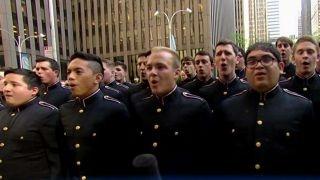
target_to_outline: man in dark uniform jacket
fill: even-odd
[[[192,81],[182,86],[181,87],[187,90],[191,93],[197,95],[199,94],[199,89],[205,85],[207,85],[214,81],[214,80],[212,77],[213,62],[213,58],[208,52],[204,51],[200,51],[196,53],[195,58],[195,65],[197,73],[196,78]]]
[[[245,64],[244,60],[245,62],[244,58],[245,52],[242,48],[238,47],[237,46],[238,51],[237,56],[236,55],[237,61],[235,71],[235,72],[238,78],[239,77],[241,79],[245,78]]]
[[[166,175],[173,175],[192,174],[197,172],[201,167],[200,161],[201,151],[205,150],[204,145],[207,123],[210,119],[210,110],[206,101],[199,97],[191,94],[176,86],[175,78],[179,75],[179,58],[176,52],[171,49],[163,47],[154,47],[147,63],[147,75],[152,93],[153,94],[142,98],[135,98],[138,94],[133,95],[134,111],[134,118],[137,122],[140,142],[140,153],[152,153],[157,157],[161,174]]]
[[[0,103],[0,111],[4,109],[4,105]]]
[[[237,61],[237,56],[238,50],[236,46],[232,41],[223,40],[218,42],[215,48],[215,64],[218,71],[218,76],[217,80],[208,85],[203,86],[199,91],[199,95],[205,99],[209,104],[210,108],[213,110],[225,99],[246,89],[248,89],[248,85],[241,80],[236,76],[235,69]]]
[[[185,73],[187,77],[186,79],[178,83],[179,88],[180,87],[184,85],[189,82],[193,81],[196,77],[196,72],[194,59],[192,57],[186,56],[187,57],[183,57],[181,60],[182,69]]]
[[[60,171],[60,161],[58,144],[59,116],[58,109],[54,106],[40,100],[37,96],[41,85],[41,81],[37,75],[31,71],[23,69],[14,69],[5,71],[5,82],[4,93],[7,105],[6,109],[0,111],[0,179],[53,179],[58,178]]]
[[[273,45],[268,43],[256,43],[248,48],[246,55],[246,76],[251,89],[238,94],[225,100],[217,110],[215,116],[217,120],[213,131],[219,148],[216,167],[221,168],[223,173],[232,174],[232,173],[245,174],[284,174],[288,175],[312,172],[312,168],[318,168],[314,162],[315,157],[313,144],[318,138],[315,134],[312,105],[311,101],[293,92],[281,89],[278,84],[281,66],[284,64],[280,60],[280,55]]]
[[[293,48],[293,57],[296,63],[296,75],[289,79],[284,81],[280,82],[280,86],[295,92],[309,99],[313,102],[314,111],[316,118],[320,118],[320,76],[315,72],[316,62],[319,61],[319,50],[318,43],[312,37],[304,36],[299,38]]]
[[[276,46],[281,56],[281,60],[284,64],[283,73],[281,73],[280,79],[282,80],[287,79],[295,75],[296,66],[292,63],[290,58],[291,58],[292,53],[293,41],[290,39],[286,37],[279,37],[276,41]]]
[[[100,58],[95,55],[77,52],[71,56],[67,72],[69,85],[71,89],[72,95],[75,99],[61,106],[61,118],[64,129],[65,141],[65,147],[66,151],[65,156],[68,173],[69,178],[76,178],[85,179],[89,177],[94,178],[105,178],[109,176],[113,176],[126,175],[131,161],[130,152],[128,149],[130,146],[129,142],[130,132],[128,121],[128,111],[124,104],[117,100],[103,94],[98,87],[103,78],[103,66]]]
[[[126,94],[118,89],[113,88],[108,85],[105,85],[105,83],[107,83],[113,80],[114,80],[114,73],[111,67],[109,66],[114,66],[112,61],[111,61],[107,59],[103,59],[102,62],[104,70],[104,73],[103,82],[100,83],[100,89],[103,93],[104,94],[114,98],[126,104],[127,104],[128,99]],[[127,92],[127,90],[124,91]]]
[[[36,60],[36,66],[35,70],[37,75],[41,78],[41,80],[44,86],[44,90],[40,94],[40,96],[42,100],[51,104],[59,108],[63,103],[67,102],[70,98],[71,94],[70,90],[62,86],[60,82],[59,81],[59,76],[60,68],[57,62],[58,61],[56,61],[52,59],[42,58]]]

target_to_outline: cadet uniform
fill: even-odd
[[[231,83],[225,84],[218,79],[210,84],[202,87],[199,91],[199,95],[205,99],[208,103],[212,111],[225,99],[233,95],[241,92],[249,88],[248,84],[245,81],[241,80],[237,77],[230,82]]]
[[[283,77],[287,79],[295,75],[296,68],[294,64],[290,62],[287,67],[286,65],[284,68],[284,74],[282,74]]]
[[[303,79],[296,75],[291,78],[287,80],[283,81],[280,82],[280,87],[285,88],[297,93],[311,100],[313,104],[313,107],[316,118],[320,118],[320,75],[319,75],[315,73],[314,75],[307,79]]]
[[[123,84],[119,83],[114,80],[114,81],[108,84],[106,84],[110,87],[120,91],[126,95],[128,94],[129,87]]]
[[[62,86],[60,82],[56,82],[55,84],[50,86],[46,87],[45,91],[40,94],[40,98],[44,101],[57,107],[59,107],[63,104],[67,102],[70,98],[71,94],[70,90]]]
[[[66,164],[68,172],[68,176],[75,178],[79,178],[83,180],[89,177],[98,178],[104,178],[111,175],[125,175],[128,170],[129,164],[130,147],[129,142],[130,131],[128,121],[128,112],[125,106],[119,101],[108,96],[104,96],[102,92],[98,89],[95,93],[84,99],[78,99],[72,100],[61,106],[61,118],[64,129],[66,153],[65,154]]]
[[[0,111],[4,109],[5,108],[4,105],[3,106],[0,102]]]
[[[196,79],[197,76],[195,74],[195,76],[191,78],[187,78],[184,80],[179,82],[178,85],[180,87],[181,87],[186,84]]]
[[[150,89],[149,86],[149,85],[148,81],[144,80],[146,81],[143,81],[137,84],[133,87],[129,88],[129,95],[131,96],[136,93],[137,93],[146,89]]]
[[[259,93],[253,90],[248,90],[224,100],[217,110],[215,116],[217,120],[214,127],[215,137],[217,141],[217,147],[222,147],[216,154],[216,161],[219,162],[216,167],[220,167],[223,173],[258,174],[285,174],[306,173],[312,171],[311,169],[315,167],[313,161],[314,156],[312,144],[319,138],[312,135],[315,131],[312,129],[314,125],[312,105],[311,101],[297,94],[287,90],[283,90],[278,85],[270,91],[266,93]]]
[[[194,80],[190,82],[185,84],[186,85],[180,86],[183,88],[187,90],[191,93],[197,95],[199,95],[199,90],[200,88],[213,82],[214,80],[215,79],[211,78],[207,81],[205,82],[201,81],[197,78],[194,79]]]
[[[158,160],[160,171],[163,175],[174,174],[193,174],[203,167],[199,162],[202,154],[198,152],[203,152],[205,143],[206,134],[207,121],[210,121],[211,114],[208,104],[204,99],[186,92],[186,90],[176,87],[175,89],[163,98],[158,98],[154,95],[146,96],[143,98],[135,98],[139,95],[137,93],[132,97],[133,101],[134,118],[138,126],[138,130],[140,146],[139,151],[141,153],[150,153],[155,155]]]
[[[242,79],[245,78],[245,68],[241,70],[236,69],[235,72],[238,78]]]
[[[60,160],[58,148],[58,134],[59,114],[57,108],[45,102],[39,100],[39,98],[35,98],[23,105],[13,108],[8,107],[0,112],[0,179],[44,179],[57,178],[60,172]]]
[[[118,90],[110,87],[106,85],[100,85],[100,89],[104,95],[106,95],[116,99],[122,102],[122,103],[126,103],[126,99],[121,91]]]

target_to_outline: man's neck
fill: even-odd
[[[302,79],[307,79],[311,77],[315,74],[315,71],[309,73],[297,72],[296,75]]]
[[[236,74],[234,73],[231,74],[222,76],[219,76],[219,80],[225,84],[227,84],[231,82],[236,78]]]

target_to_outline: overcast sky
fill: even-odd
[[[298,33],[298,18],[301,13],[301,0],[280,0],[280,35],[283,36],[287,36],[295,34],[297,37]]]

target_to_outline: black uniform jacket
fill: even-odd
[[[120,91],[116,89],[110,87],[106,85],[101,84],[100,86],[100,90],[104,93],[102,94],[109,96],[118,100],[122,102],[122,103],[126,103],[127,100],[124,94]]]
[[[233,95],[241,92],[249,88],[248,84],[245,81],[238,78],[234,78],[230,83],[223,83],[218,79],[214,81],[208,85],[203,86],[199,91],[199,95],[207,101],[212,111],[225,99]]]
[[[195,78],[195,79],[187,83],[182,86],[181,87],[187,90],[191,93],[195,95],[199,95],[199,90],[200,88],[213,82],[214,80],[215,79],[211,78],[207,81],[205,82],[201,81],[197,78]]]
[[[130,133],[128,121],[128,111],[124,104],[117,100],[108,96],[104,96],[100,90],[97,91],[85,99],[78,99],[72,100],[61,106],[61,118],[64,129],[66,151],[65,156],[68,173],[68,176],[80,178],[84,179],[88,177],[100,178],[104,178],[111,175],[117,176],[120,175],[126,175],[131,159],[129,159],[130,149],[129,139]]]
[[[284,73],[285,74],[281,75],[287,79],[295,75],[296,69],[295,65],[294,64],[290,62],[287,66],[284,67]]]
[[[8,107],[4,110],[0,111],[0,177],[4,179],[48,179],[51,177],[57,177],[60,172],[60,160],[58,148],[58,142],[59,113],[57,108],[45,102],[39,100],[39,98],[36,98],[23,105],[13,108]]]
[[[134,118],[138,126],[140,153],[149,153],[153,154],[157,157],[160,169],[160,173],[165,174],[191,174],[196,173],[203,167],[201,156],[205,146],[207,134],[208,121],[210,121],[211,113],[208,104],[204,99],[186,92],[184,89],[176,87],[171,93],[164,97],[160,98],[154,95],[145,96],[142,98],[136,99],[133,97]]]
[[[267,93],[259,93],[253,90],[248,90],[227,99],[223,102],[216,112],[216,122],[213,130],[217,144],[219,148],[214,162],[218,163],[216,167],[221,169],[223,173],[260,174],[284,174],[291,175],[297,173],[306,173],[310,172],[316,167],[314,154],[315,148],[314,143],[318,137],[315,132],[314,127],[312,104],[309,100],[297,94],[287,90],[283,90],[278,85]]]
[[[46,102],[55,106],[59,108],[62,104],[66,103],[71,97],[71,92],[68,88],[62,87],[61,83],[59,82],[58,82],[54,84],[54,85],[46,87],[45,91],[40,94],[41,99]]]
[[[285,88],[292,91],[297,93],[307,98],[312,101],[314,110],[314,112],[316,119],[320,119],[320,75],[315,73],[314,75],[307,79],[300,78],[300,77],[296,75],[287,80],[283,81],[279,83],[282,88]]]

